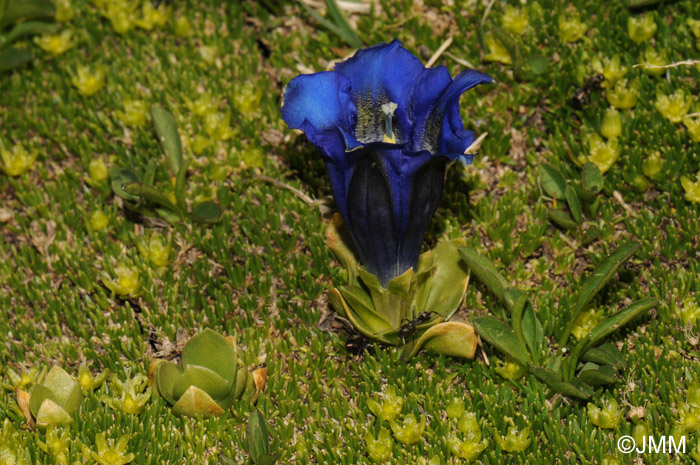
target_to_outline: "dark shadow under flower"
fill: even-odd
[[[459,100],[462,93],[478,84],[495,82],[488,75],[472,70],[463,71],[453,81],[446,67],[427,68],[396,40],[359,51],[347,61],[337,64],[334,71],[296,76],[285,89],[282,116],[290,128],[301,129],[323,155],[329,176],[331,189],[340,213],[350,229],[362,264],[384,284],[416,265],[424,235],[441,197],[447,164],[458,159],[470,164],[472,157],[463,154],[474,140],[473,132],[465,129],[460,115]]]

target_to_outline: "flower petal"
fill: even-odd
[[[409,104],[416,81],[425,70],[420,60],[405,49],[397,39],[389,44],[385,43],[358,51],[353,57],[335,66],[335,70],[350,80],[352,99],[357,109],[357,125],[355,129],[355,136],[358,141],[365,143],[382,141],[385,131],[385,115],[381,109],[382,105],[391,102],[398,104],[393,118],[394,134],[397,142],[408,142],[410,138],[412,124],[408,115]]]
[[[350,83],[345,77],[338,73],[331,71],[296,76],[285,88],[281,112],[284,120],[290,128],[302,129],[313,143],[317,132],[339,127],[349,133],[355,123],[356,115],[356,110],[350,96]]]
[[[416,84],[409,108],[409,116],[414,125],[411,138],[412,148],[414,151],[429,150],[434,153],[433,148],[424,142],[426,133],[431,131],[426,129],[426,124],[430,121],[429,117],[435,104],[446,89],[452,82],[451,76],[448,70],[445,66],[439,66],[434,68],[426,69]],[[439,126],[432,131],[439,135]],[[435,121],[438,125],[441,121]]]
[[[397,269],[398,243],[392,205],[392,199],[381,157],[374,149],[374,147],[359,149],[364,155],[358,162],[348,190],[348,214],[347,221],[360,256],[360,260],[369,272],[375,275],[384,287],[392,278],[400,274]]]
[[[424,148],[434,153],[445,155],[453,159],[463,156],[464,152],[474,140],[473,132],[465,129],[460,114],[459,100],[462,93],[480,84],[495,82],[489,75],[473,70],[466,70],[459,74],[444,91],[433,108],[425,127]]]

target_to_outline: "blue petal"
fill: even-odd
[[[402,47],[399,41],[395,40],[389,44],[382,44],[358,51],[352,58],[336,65],[335,69],[350,81],[352,98],[357,110],[357,123],[354,134],[357,140],[363,143],[383,141],[385,122],[385,116],[381,109],[381,105],[392,102],[398,105],[394,115],[394,135],[398,143],[410,141],[412,123],[408,114],[409,105],[416,82],[425,70],[419,59]]]
[[[345,77],[338,73],[331,71],[296,76],[285,88],[281,112],[284,120],[290,128],[303,129],[308,138],[313,142],[317,132],[323,131],[339,127],[345,132],[350,133],[356,121],[356,109],[351,99],[350,92],[350,83]]]
[[[355,163],[355,157],[346,156],[346,150],[351,150],[359,144],[351,134],[356,120],[356,110],[351,98],[349,81],[339,73],[331,71],[298,76],[286,86],[281,113],[283,118],[290,128],[301,129],[316,148],[324,155],[332,192],[342,216],[347,219],[347,194]]]
[[[409,117],[413,120],[414,126],[412,133],[411,144],[412,149],[416,151],[425,150],[430,150],[431,147],[424,143],[426,132],[426,125],[432,110],[439,98],[452,81],[451,75],[445,66],[439,66],[434,68],[426,69],[415,86],[414,92],[409,109]],[[440,131],[435,131],[436,135]]]
[[[435,104],[426,123],[422,149],[429,150],[433,153],[443,154],[453,159],[463,156],[464,152],[474,140],[473,132],[465,129],[460,114],[459,100],[462,93],[480,84],[494,82],[490,76],[474,70],[466,70],[459,74],[443,92]]]

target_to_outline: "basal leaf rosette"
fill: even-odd
[[[209,417],[222,414],[246,393],[253,402],[264,385],[264,374],[259,370],[249,374],[248,369],[239,363],[236,345],[233,338],[224,336],[210,329],[206,329],[190,339],[183,349],[181,366],[169,361],[157,360],[152,371],[153,384],[157,393],[173,406],[173,412],[177,415]]]
[[[45,377],[37,382],[29,395],[29,409],[36,422],[37,426],[46,427],[50,425],[67,424],[73,422],[73,414],[82,401],[82,392],[79,383],[61,367],[54,366]],[[18,390],[18,403],[27,397],[27,392]]]
[[[348,283],[329,292],[330,302],[340,316],[348,320],[357,331],[367,338],[385,344],[404,347],[403,358],[407,360],[423,349],[437,353],[462,358],[472,358],[476,348],[476,335],[472,326],[466,323],[448,320],[453,317],[465,296],[469,280],[469,269],[461,261],[458,251],[465,243],[463,238],[442,242],[433,249],[420,255],[417,266],[390,280],[386,287],[381,285],[378,278],[359,264],[341,217],[337,213],[331,221],[327,233],[327,244],[336,255],[346,271]],[[416,319],[420,322],[410,334],[406,334],[406,325]]]

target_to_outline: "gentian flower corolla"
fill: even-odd
[[[460,114],[459,100],[462,93],[478,84],[494,82],[490,76],[473,70],[463,71],[453,81],[446,67],[427,68],[396,40],[358,51],[353,57],[335,66],[335,70],[297,76],[286,86],[281,115],[290,128],[301,129],[310,141],[323,155],[329,178],[331,190],[341,215],[350,229],[361,262],[385,287],[390,280],[416,265],[427,226],[436,209],[442,194],[447,163],[459,159],[469,164],[473,157],[464,153],[474,140],[473,131],[465,130]]]

